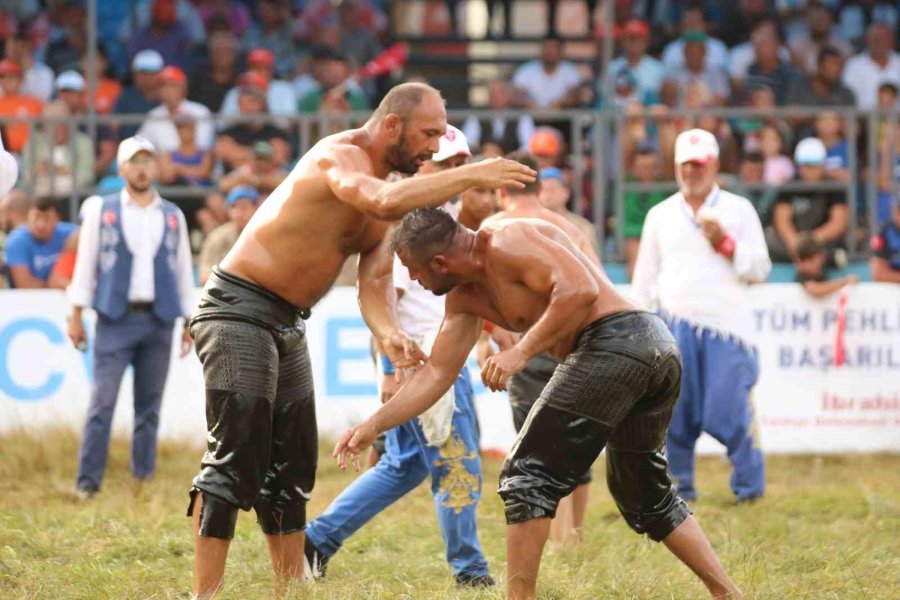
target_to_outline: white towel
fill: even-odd
[[[436,447],[443,445],[450,436],[453,412],[456,410],[454,388],[452,385],[445,394],[431,407],[418,417],[427,445]],[[430,355],[436,338],[436,333],[425,335],[421,340],[416,340],[426,354]]]

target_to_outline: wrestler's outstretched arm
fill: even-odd
[[[416,208],[437,207],[471,187],[481,187],[490,189],[505,188],[522,188],[536,179],[536,172],[516,161],[500,158],[491,159],[436,173],[407,178],[397,181],[387,182],[374,176],[370,157],[364,150],[355,145],[341,144],[328,148],[317,164],[324,174],[330,188],[338,198],[365,214],[380,220],[397,220]]]
[[[407,421],[427,410],[453,385],[482,329],[482,323],[479,317],[463,312],[452,312],[452,291],[447,300],[447,312],[434,344],[430,360],[412,376],[389,401],[382,405],[378,411],[360,425],[345,432],[336,445],[333,455],[342,469],[346,467],[349,458],[359,471],[358,455],[371,445],[380,433]]]

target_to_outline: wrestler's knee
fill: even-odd
[[[545,517],[554,518],[560,499],[568,495],[575,488],[575,482],[562,482],[541,471],[535,458],[518,459],[510,456],[503,467],[500,478],[499,494],[504,502],[504,509],[507,525]]]
[[[257,520],[263,533],[267,535],[284,535],[304,530],[306,526],[306,501],[274,502],[261,498],[254,504],[254,509],[257,515]]]
[[[231,503],[194,486],[189,492],[190,502],[187,511],[187,516],[193,516],[196,498],[200,494],[202,501],[199,518],[199,536],[229,540],[233,538],[239,508]]]

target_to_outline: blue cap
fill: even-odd
[[[238,200],[249,200],[255,204],[259,199],[259,194],[257,190],[250,186],[238,186],[229,192],[226,198],[226,202],[228,206],[233,206]]]
[[[555,167],[548,167],[540,170],[540,180],[544,181],[545,180],[556,179],[562,181],[564,181],[563,173],[559,168]]]

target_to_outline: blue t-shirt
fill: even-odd
[[[58,261],[67,239],[78,228],[74,224],[67,222],[60,222],[56,226],[50,239],[44,242],[37,241],[31,234],[27,226],[20,226],[9,234],[6,244],[6,260],[9,267],[18,266],[27,266],[32,275],[44,281],[48,280],[53,268]]]
[[[826,157],[824,165],[827,170],[848,168],[849,162],[849,150],[847,142],[842,140],[829,148],[826,149]]]

